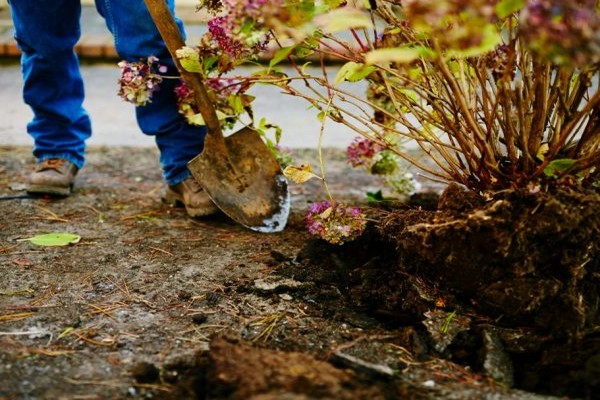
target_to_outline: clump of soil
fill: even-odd
[[[429,354],[448,358],[486,373],[505,384],[543,393],[592,398],[599,388],[600,330],[600,214],[600,196],[595,192],[562,188],[553,192],[509,191],[498,194],[488,202],[452,184],[441,196],[438,210],[414,209],[394,210],[382,219],[375,230],[352,245],[326,256],[327,251],[314,246],[304,249],[304,256],[313,261],[323,258],[322,271],[329,271],[330,280],[341,280],[347,303],[395,327],[413,325],[429,344]]]
[[[227,340],[219,338],[211,342],[211,350],[200,355],[199,364],[204,366],[203,397],[212,398],[248,399],[250,398],[275,399],[285,394],[290,398],[326,398],[347,399],[383,397],[381,390],[376,386],[362,386],[354,371],[339,369],[327,362],[319,360],[307,354],[296,352],[283,352],[275,350],[255,348],[247,343]]]
[[[411,211],[390,214],[380,225],[384,236],[397,246],[402,272],[420,276],[429,287],[441,296],[451,298],[454,306],[472,308],[494,320],[498,326],[530,328],[553,339],[576,337],[599,323],[600,283],[598,276],[600,269],[600,242],[596,239],[600,234],[600,197],[597,193],[561,189],[554,193],[521,191],[504,192],[482,206],[464,211],[446,208],[442,200],[439,212]]]

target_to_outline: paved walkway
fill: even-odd
[[[82,9],[82,38],[76,49],[82,59],[82,71],[86,84],[86,99],[85,106],[92,117],[94,134],[88,145],[117,145],[154,146],[153,139],[140,134],[135,120],[133,107],[116,96],[119,71],[116,66],[117,58],[112,45],[112,38],[94,7],[87,6]],[[12,24],[7,8],[1,8],[0,14],[0,95],[0,145],[30,145],[31,140],[25,132],[25,126],[31,117],[31,112],[21,101],[21,89],[22,83],[19,64],[18,51],[14,42]],[[265,117],[269,121],[282,127],[283,131],[282,145],[294,148],[313,148],[317,146],[320,126],[316,118],[316,110],[308,109],[308,102],[286,95],[280,94],[276,87],[258,86],[250,93],[257,97],[255,103],[255,114],[258,118]],[[178,14],[185,23],[188,34],[188,43],[195,44],[206,29],[201,17],[193,8],[178,9]],[[354,136],[352,131],[341,125],[329,121],[323,141],[324,147],[346,147]],[[354,85],[348,89],[360,95],[364,92],[364,85]],[[249,69],[241,69],[239,74],[250,73]],[[332,65],[332,75],[338,67]]]

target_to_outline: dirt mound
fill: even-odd
[[[330,281],[346,276],[342,283],[348,304],[393,326],[414,326],[429,346],[429,355],[444,357],[487,373],[505,384],[543,393],[591,398],[598,388],[600,300],[600,227],[600,196],[595,192],[561,189],[554,193],[522,191],[500,193],[486,202],[454,185],[441,195],[439,210],[412,209],[391,211],[366,237],[326,257],[327,251],[314,246],[303,253],[314,262],[323,257],[322,271],[328,271]]]

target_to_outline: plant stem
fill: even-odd
[[[331,193],[327,180],[325,171],[324,160],[322,152],[322,143],[324,135],[324,129],[327,118],[333,98],[330,94],[329,100],[323,112],[323,118],[322,118],[319,132],[318,145],[318,155],[321,174],[322,181],[326,192],[331,202],[332,207],[335,207],[335,201]]]

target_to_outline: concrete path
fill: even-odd
[[[94,134],[87,144],[117,146],[125,145],[142,146],[154,146],[153,139],[140,133],[135,120],[133,105],[123,101],[117,96],[119,71],[118,67],[114,64],[94,64],[81,66],[86,86],[86,97],[85,106],[92,118]],[[306,101],[287,95],[281,94],[277,88],[261,85],[255,87],[250,94],[256,95],[255,114],[258,119],[265,117],[269,121],[282,127],[283,131],[282,146],[294,148],[315,148],[318,143],[320,124],[317,120],[315,109],[309,109]],[[32,117],[31,111],[22,101],[21,88],[22,82],[19,64],[0,65],[0,145],[24,145],[33,143],[26,133],[26,124]],[[323,141],[324,147],[345,147],[351,142],[354,136],[353,132],[344,126],[328,120]],[[364,90],[364,86],[353,86],[353,90],[358,94]]]

